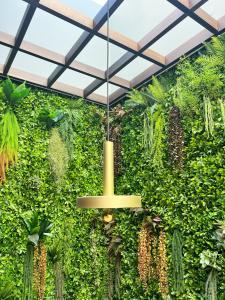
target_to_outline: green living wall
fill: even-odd
[[[224,98],[224,42],[214,40],[214,48],[202,53],[201,57],[182,61],[178,66],[160,79],[162,85],[166,82],[166,90],[162,110],[165,123],[163,127],[160,149],[162,150],[162,163],[159,168],[152,162],[152,158],[143,145],[144,134],[143,125],[145,107],[141,105],[124,109],[125,115],[116,119],[114,125],[120,127],[121,150],[120,171],[116,179],[116,194],[141,194],[145,211],[115,210],[113,214],[116,221],[113,226],[113,233],[107,233],[102,218],[103,214],[102,210],[84,210],[76,208],[76,197],[80,195],[98,195],[102,193],[102,149],[104,138],[104,109],[80,100],[71,100],[52,94],[32,89],[28,97],[21,104],[16,111],[21,130],[19,141],[19,159],[17,165],[9,167],[6,180],[0,187],[0,283],[12,282],[15,293],[14,299],[21,299],[24,255],[26,251],[27,233],[22,219],[31,211],[36,211],[41,218],[46,217],[53,223],[52,236],[46,239],[47,249],[56,239],[61,238],[66,246],[63,251],[67,258],[65,270],[65,299],[88,300],[110,299],[108,295],[108,288],[114,264],[108,259],[107,250],[110,237],[115,236],[120,237],[121,269],[119,291],[115,292],[113,298],[127,300],[152,299],[161,299],[157,287],[149,285],[148,290],[144,289],[140,281],[138,271],[138,235],[144,216],[160,216],[167,239],[167,250],[169,269],[168,273],[170,289],[173,295],[172,285],[173,279],[171,268],[171,238],[175,229],[179,228],[183,242],[184,288],[182,295],[177,297],[171,295],[171,299],[205,299],[205,284],[208,274],[207,269],[201,268],[200,255],[204,250],[219,251],[214,235],[216,221],[224,219],[225,199],[224,183],[225,185],[224,121],[219,100]],[[79,112],[74,132],[74,150],[64,182],[60,187],[56,184],[47,158],[49,138],[49,130],[40,122],[39,115],[44,108],[64,110],[71,106],[71,102],[78,103],[74,109]],[[184,166],[182,170],[174,170],[169,163],[168,144],[169,112],[174,103],[181,108],[181,122],[184,132]],[[46,299],[54,299],[54,284],[52,267],[49,259],[47,266]],[[219,264],[221,268],[218,278],[218,296],[221,300],[225,299],[224,268],[223,252],[221,251]],[[210,97],[214,123],[212,128],[212,119],[205,119],[204,96]],[[0,115],[4,110],[4,104],[0,101]],[[147,97],[137,91],[140,99]]]

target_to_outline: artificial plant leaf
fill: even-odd
[[[25,82],[23,82],[23,83],[16,87],[11,94],[10,97],[11,102],[14,104],[18,103],[19,101],[28,96],[30,89],[25,86]]]
[[[29,235],[28,237],[29,241],[30,241],[34,244],[37,245],[39,240],[39,236],[36,232],[36,234]]]
[[[56,111],[56,113],[55,118],[54,116],[52,120],[56,123],[61,120],[63,119],[64,115],[65,114],[61,111]]]
[[[9,101],[10,101],[11,94],[13,93],[14,89],[14,85],[11,80],[12,79],[8,78],[4,81],[3,80],[2,86],[4,94],[8,102]]]

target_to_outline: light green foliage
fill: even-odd
[[[24,83],[18,86],[12,83],[12,82],[9,78],[2,82],[0,96],[5,105],[5,111],[0,122],[0,181],[5,181],[5,173],[8,168],[9,164],[17,161],[18,151],[18,137],[20,130],[16,115],[15,114],[15,110],[18,105],[24,97],[25,98],[29,93],[29,89],[26,88]]]
[[[179,107],[183,114],[191,115],[193,113],[198,113],[199,109],[199,105],[197,96],[193,93],[186,87],[184,81],[183,83],[183,78],[178,78],[177,81],[175,88],[171,91],[172,93],[173,101],[176,106]]]
[[[67,149],[60,135],[58,128],[54,128],[52,129],[51,129],[49,141],[48,156],[51,166],[54,177],[57,184],[62,184],[64,178],[68,168],[69,161],[69,157]]]
[[[4,114],[0,123],[0,153],[4,153],[4,152],[8,153],[8,160],[12,162],[17,160],[18,152],[18,138],[20,131],[19,125],[17,119],[15,115],[12,110],[6,110],[8,111]]]
[[[218,264],[218,252],[213,252],[209,250],[204,250],[200,255],[200,264],[201,264],[203,268],[210,267],[219,270],[221,269]]]
[[[154,99],[155,99],[159,102],[165,101],[166,96],[166,92],[165,89],[158,79],[154,76],[152,78],[152,82],[148,87],[149,92],[150,92]]]

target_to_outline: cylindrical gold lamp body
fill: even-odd
[[[77,207],[84,208],[122,208],[141,207],[141,197],[132,195],[114,195],[114,163],[113,146],[113,142],[107,141],[104,144],[104,157],[103,180],[103,196],[92,196],[78,197],[77,202]]]
[[[104,160],[103,179],[104,182],[103,187],[103,195],[106,196],[110,196],[114,195],[114,163],[113,146],[113,142],[109,141],[106,141],[104,144]]]

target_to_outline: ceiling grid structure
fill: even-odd
[[[107,0],[89,0],[91,5],[85,5],[83,0],[1,0],[0,8],[0,76],[9,76],[17,80],[25,80],[32,85],[73,97],[83,97],[89,101],[106,105],[106,62],[105,57],[107,33],[105,24],[107,17]],[[181,57],[189,55],[201,47],[203,43],[213,36],[223,34],[225,26],[225,1],[205,0],[159,0],[156,7],[153,0],[141,0],[137,2],[132,0],[108,0],[110,9],[110,26],[109,35],[111,59],[109,68],[110,94],[110,104],[113,105],[125,96],[128,91],[133,88],[138,88],[150,80],[152,76],[161,73],[175,65]],[[10,30],[6,30],[7,24],[14,21],[10,19],[9,11],[17,15],[15,24],[11,24]],[[135,12],[137,12],[138,23],[135,23]],[[42,11],[43,18],[38,21]],[[22,15],[21,20],[18,11]]]

